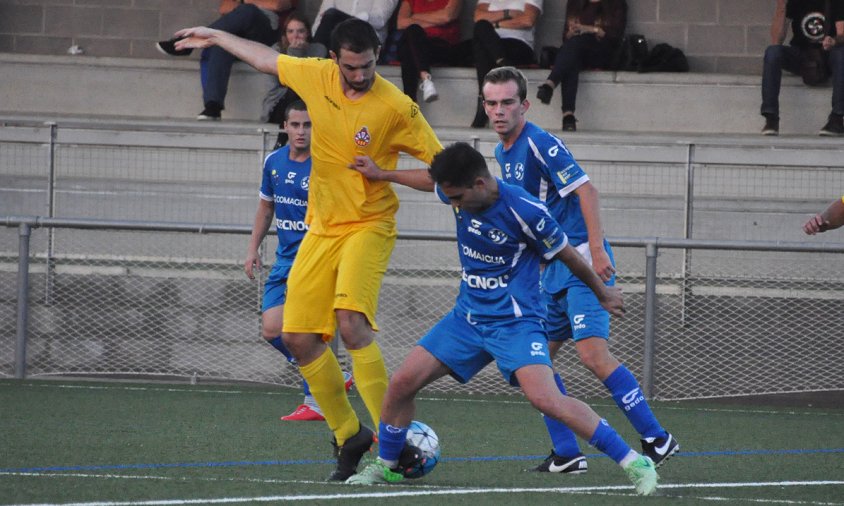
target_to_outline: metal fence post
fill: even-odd
[[[50,127],[49,160],[49,170],[47,192],[47,216],[51,218],[55,217],[55,197],[56,157],[57,125],[55,122],[44,123]],[[53,262],[55,233],[55,229],[51,227],[47,232],[47,240],[45,284],[44,305],[51,305],[51,300],[53,281]]]
[[[24,379],[26,375],[26,352],[28,321],[29,261],[29,249],[31,233],[31,226],[27,223],[20,223],[19,228],[19,254],[17,284],[17,319],[15,361],[15,379]]]
[[[694,203],[694,160],[695,144],[688,144],[687,149],[686,176],[686,186],[684,192],[684,239],[691,239],[693,235]],[[686,304],[686,300],[688,293],[688,278],[691,268],[691,250],[683,248],[682,253],[682,270],[681,303],[681,325],[685,325]]]
[[[657,299],[656,299],[657,265],[658,248],[656,240],[646,242],[645,310],[644,321],[644,343],[642,381],[643,394],[650,399],[653,395],[654,369],[655,365],[654,356],[655,352]]]

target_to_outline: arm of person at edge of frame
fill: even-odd
[[[175,37],[180,39],[175,44],[176,50],[187,49],[202,49],[216,45],[260,71],[272,75],[278,74],[277,61],[279,52],[261,43],[241,38],[227,32],[201,26],[179,30],[175,33]]]
[[[585,260],[576,249],[567,243],[566,246],[556,254],[554,258],[560,260],[570,269],[572,273],[582,281],[594,292],[602,306],[612,315],[618,317],[623,317],[626,311],[623,304],[622,288],[615,286],[609,286],[605,285],[592,268]]]
[[[580,206],[587,230],[589,247],[592,259],[592,268],[604,282],[608,281],[616,271],[612,264],[604,247],[604,234],[600,214],[599,194],[597,188],[588,181],[573,191],[579,198]]]
[[[246,258],[244,265],[244,270],[248,278],[254,280],[255,278],[253,268],[262,269],[262,264],[258,250],[270,227],[274,214],[274,206],[273,202],[259,199],[258,209],[257,209],[253,225]]]
[[[354,156],[354,163],[348,165],[350,169],[355,170],[371,181],[386,181],[400,184],[421,191],[430,192],[434,191],[434,184],[427,169],[384,170],[377,166],[377,165],[369,156]]]
[[[844,223],[844,197],[834,201],[822,212],[814,216],[803,225],[804,232],[808,235],[812,235],[841,227]]]

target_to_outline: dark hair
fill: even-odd
[[[330,49],[339,57],[341,48],[356,53],[362,53],[370,49],[377,52],[381,45],[380,40],[374,28],[368,22],[355,18],[349,18],[335,26],[331,33],[330,42]]]
[[[433,181],[438,184],[446,183],[453,186],[469,188],[474,185],[475,179],[479,177],[491,177],[484,156],[467,143],[459,142],[446,147],[433,158],[429,169],[429,173]]]
[[[483,84],[490,83],[494,84],[503,83],[509,81],[515,81],[518,87],[518,94],[522,102],[527,98],[527,79],[521,71],[511,66],[505,66],[492,69],[484,76]]]
[[[294,11],[289,13],[282,26],[280,37],[280,47],[285,53],[289,45],[289,42],[286,37],[286,31],[289,24],[293,21],[299,21],[306,27],[307,33],[307,41],[312,43],[312,32],[311,25],[307,19],[300,12]]]
[[[307,112],[307,107],[304,101],[300,100],[296,100],[287,105],[284,115],[285,121],[289,119],[290,113],[293,110],[299,111],[303,111]]]

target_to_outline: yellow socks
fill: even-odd
[[[369,412],[373,423],[373,427],[377,428],[380,421],[380,413],[388,382],[388,375],[380,349],[374,340],[369,346],[356,350],[347,350],[352,359],[353,373],[355,385]],[[310,388],[313,392],[313,384]]]
[[[325,352],[318,358],[309,364],[300,367],[300,371],[309,385],[311,393],[321,409],[329,427],[334,433],[338,445],[342,446],[348,438],[352,437],[359,431],[360,425],[357,417],[345,393],[343,373],[335,356],[330,348],[326,348]],[[356,382],[360,385],[356,371],[355,373]],[[383,399],[383,390],[380,398]]]

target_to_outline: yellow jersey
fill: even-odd
[[[348,99],[342,90],[339,66],[331,59],[289,57],[281,54],[277,61],[279,81],[293,90],[306,102],[312,123],[311,155],[312,159],[307,220],[310,232],[322,235],[336,235],[360,226],[379,224],[394,228],[398,199],[389,182],[368,180],[349,166],[357,155],[368,156],[382,169],[395,170],[400,152],[404,152],[427,164],[443,147],[416,104],[394,85],[376,73],[372,88],[359,99]]]

